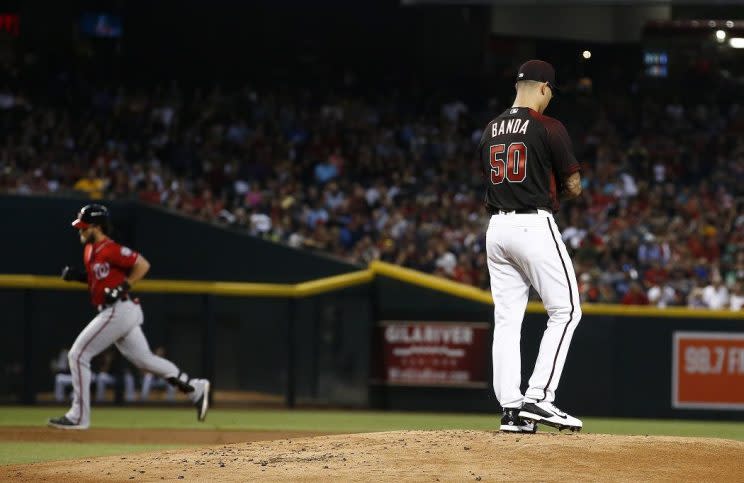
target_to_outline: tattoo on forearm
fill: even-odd
[[[581,185],[580,174],[578,173],[574,173],[565,179],[564,185],[563,196],[565,199],[569,199],[574,198],[580,195],[581,191]]]

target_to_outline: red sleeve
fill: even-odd
[[[552,154],[552,161],[555,172],[564,179],[574,173],[580,171],[580,166],[573,153],[572,142],[563,124],[556,120],[552,119],[550,123],[545,123],[547,134],[548,144]]]
[[[107,248],[105,255],[107,261],[115,266],[126,269],[130,269],[135,263],[139,255],[137,252],[132,250],[125,246],[120,245],[116,243],[111,243]]]

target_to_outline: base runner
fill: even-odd
[[[78,230],[81,242],[84,246],[84,270],[68,266],[63,269],[62,278],[67,281],[88,283],[92,303],[98,310],[98,314],[79,334],[68,354],[74,393],[72,406],[65,415],[49,420],[49,426],[61,429],[87,429],[90,424],[90,403],[91,359],[114,344],[126,358],[139,368],[164,378],[171,384],[186,394],[196,407],[198,421],[204,421],[209,407],[210,382],[205,379],[191,379],[170,361],[153,354],[141,327],[144,319],[143,312],[138,299],[131,296],[129,292],[130,287],[143,278],[149,270],[150,264],[142,255],[113,241],[107,234],[111,230],[108,210],[102,205],[92,204],[82,208],[72,226]]]

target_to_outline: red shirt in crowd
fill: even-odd
[[[645,272],[644,279],[648,282],[652,284],[659,284],[665,281],[668,275],[666,270],[662,268],[658,267],[652,267]]]
[[[633,290],[629,290],[623,297],[621,302],[625,305],[648,305],[649,301],[646,295],[642,291],[634,292]]]

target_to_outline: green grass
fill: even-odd
[[[460,429],[493,430],[498,423],[497,415],[471,414],[321,410],[212,410],[205,423],[196,422],[194,410],[183,408],[164,409],[156,408],[95,408],[93,412],[92,427],[103,428],[137,429],[142,428],[165,429],[254,430],[272,430],[334,432],[365,432],[370,431]],[[717,437],[744,440],[744,422],[626,419],[584,418],[585,431],[596,433]],[[44,426],[48,417],[62,412],[59,408],[39,407],[0,407],[0,426]]]
[[[163,409],[157,408],[104,408],[94,408],[92,427],[101,428],[136,429],[144,428],[159,429],[256,430],[333,432],[351,432],[454,429],[496,430],[499,420],[497,415],[469,414],[319,410],[212,410],[206,423],[197,423],[193,410],[184,408]],[[593,433],[711,437],[744,440],[744,422],[584,418],[584,431]],[[188,445],[132,445],[128,444],[0,442],[0,464],[109,455],[166,448],[183,447]],[[55,407],[0,407],[0,426],[33,427],[45,426],[48,417],[61,414],[63,409]],[[543,425],[540,430],[551,430]]]
[[[79,458],[126,454],[130,453],[177,448],[187,445],[147,445],[67,442],[63,444],[50,442],[0,442],[0,465],[29,463],[45,461],[75,459]]]

